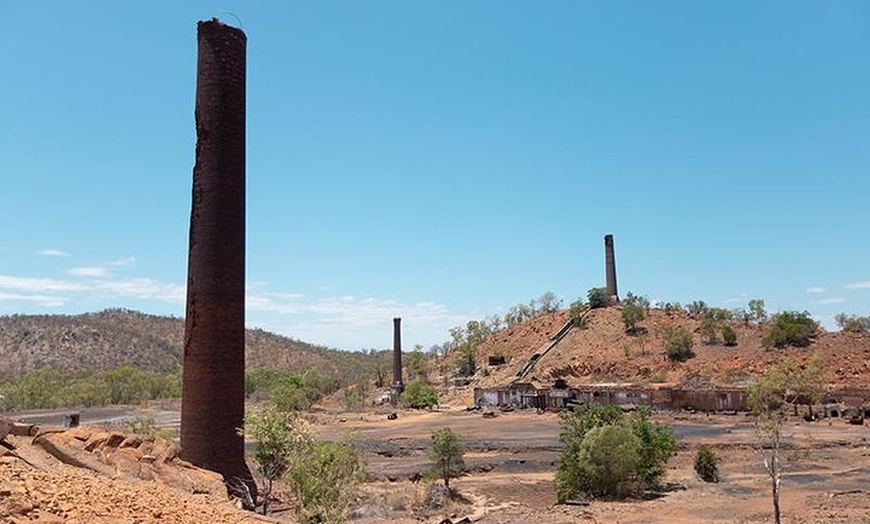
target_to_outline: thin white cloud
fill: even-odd
[[[107,266],[116,267],[130,266],[136,263],[136,258],[133,256],[127,256],[125,257],[121,257],[117,259],[109,261],[105,263]]]
[[[815,302],[816,304],[821,305],[828,305],[840,303],[845,302],[846,299],[842,297],[831,297],[833,298],[828,298],[819,300]]]
[[[846,284],[844,287],[848,289],[870,289],[870,281],[859,281],[861,282],[857,282]]]
[[[246,299],[247,321],[269,330],[310,342],[348,349],[367,347],[389,347],[392,339],[391,319],[397,317],[403,318],[403,332],[409,347],[417,343],[428,345],[445,341],[450,327],[463,324],[472,316],[451,312],[446,306],[430,301],[404,302],[388,299],[355,296],[351,294],[319,297],[281,291],[269,291],[269,285],[255,283],[248,287]],[[47,308],[66,307],[80,309],[84,303],[89,307],[124,307],[132,301],[155,301],[183,306],[186,296],[186,286],[148,278],[123,278],[116,275],[106,266],[72,268],[67,279],[37,278],[0,275],[0,303],[23,311],[37,307]]]
[[[125,297],[141,299],[154,299],[172,302],[181,302],[185,301],[186,290],[185,286],[144,278],[102,281],[94,285],[92,290],[108,297]]]
[[[101,278],[106,277],[109,273],[108,268],[99,266],[88,266],[86,267],[78,267],[69,269],[68,273],[72,275],[82,277]]]
[[[49,249],[45,249],[37,251],[36,254],[40,256],[53,257],[70,257],[71,255],[64,251],[57,249],[51,248],[47,248]]]
[[[389,326],[392,318],[399,317],[403,319],[404,330],[410,343],[424,342],[428,344],[445,341],[449,327],[466,323],[469,317],[452,313],[445,306],[432,302],[403,303],[395,300],[368,297],[360,298],[349,295],[332,297],[313,298],[291,293],[249,293],[246,298],[246,307],[249,319],[268,329],[311,342],[344,348],[381,347],[389,337]],[[275,314],[270,322],[262,319],[270,313]]]
[[[68,302],[67,298],[55,296],[43,295],[29,295],[6,293],[0,292],[0,302],[4,301],[23,302],[31,302],[46,307],[59,307],[64,305]]]
[[[64,292],[74,292],[86,290],[86,286],[82,284],[60,280],[45,278],[18,277],[6,275],[0,275],[0,289],[12,290],[39,293]]]
[[[806,288],[805,292],[812,294],[823,294],[827,292],[826,288],[819,286],[813,286]]]
[[[17,277],[6,275],[0,275],[0,292],[7,292],[7,300],[13,300],[13,296],[19,296],[18,300],[27,300],[27,296],[51,295],[55,293],[64,293],[69,295],[62,299],[67,303],[77,300],[92,300],[97,299],[112,303],[120,299],[153,299],[170,302],[183,302],[185,295],[185,286],[144,278],[119,279],[105,278],[107,272],[98,271],[105,268],[94,267],[90,268],[75,268],[69,271],[75,275],[95,278],[90,281],[75,281],[40,278]],[[40,303],[40,300],[33,299],[28,301]],[[50,297],[56,301],[60,297]]]

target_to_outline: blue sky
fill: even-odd
[[[494,314],[551,290],[568,303],[604,281],[602,235],[615,234],[619,289],[663,300],[737,307],[762,297],[770,310],[807,310],[831,329],[837,312],[870,315],[870,248],[867,240],[870,144],[870,4],[863,2],[519,2],[505,1],[447,2],[152,2],[133,9],[128,2],[55,2],[6,0],[0,46],[4,71],[0,89],[0,313],[79,313],[118,306],[159,314],[183,315],[194,142],[196,21],[217,16],[248,34],[248,323],[307,341],[348,349],[391,346],[393,316],[402,316],[405,345],[442,343],[449,327]]]

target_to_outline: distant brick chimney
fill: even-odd
[[[402,357],[401,334],[401,318],[393,318],[393,383],[391,389],[391,401],[394,405],[398,403],[398,398],[404,390],[404,385],[402,375]]]
[[[609,300],[613,303],[618,303],[619,301],[617,287],[616,268],[613,235],[608,233],[604,238],[605,250],[606,289],[606,293]]]

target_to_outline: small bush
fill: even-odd
[[[718,469],[719,458],[711,448],[707,445],[702,445],[698,450],[695,456],[694,463],[694,470],[703,481],[717,483],[720,479]]]
[[[433,463],[431,474],[444,480],[444,486],[449,492],[450,488],[450,479],[460,476],[465,471],[464,454],[465,450],[460,436],[447,426],[431,432],[432,445],[429,449],[429,456]]]
[[[606,288],[600,287],[588,289],[587,295],[589,307],[592,309],[603,308],[608,306],[610,300],[607,294]]]
[[[737,346],[737,337],[736,333],[732,327],[728,325],[724,325],[722,329],[722,337],[723,341],[726,346]]]
[[[703,300],[697,300],[685,306],[689,314],[697,316],[702,316],[708,311],[709,307]]]
[[[637,323],[641,321],[645,318],[645,310],[638,305],[630,303],[622,307],[621,315],[627,332],[633,334],[637,332]]]
[[[810,344],[818,329],[818,324],[813,320],[808,312],[785,311],[774,315],[770,322],[769,328],[762,341],[766,347],[784,348],[788,346],[805,347]]]
[[[406,386],[405,390],[400,396],[400,403],[405,406],[415,409],[426,409],[434,407],[438,405],[438,398],[437,391],[430,385],[419,379],[415,379]]]
[[[835,320],[837,324],[843,331],[860,333],[864,333],[870,331],[870,317],[864,316],[848,315],[844,313],[841,313],[835,316]]]
[[[693,345],[692,334],[685,328],[680,326],[669,331],[665,343],[665,352],[668,359],[672,361],[684,361],[694,356],[692,349]]]
[[[575,327],[582,329],[586,327],[587,323],[585,315],[588,309],[586,303],[581,299],[579,299],[570,305],[569,315]]]
[[[676,314],[681,314],[686,311],[680,303],[671,303],[669,302],[664,304],[663,308],[666,314],[670,317],[674,316]]]
[[[309,438],[304,453],[292,457],[287,471],[286,478],[296,500],[296,515],[299,522],[305,524],[339,524],[345,522],[347,510],[356,495],[357,487],[365,478],[364,464],[350,437],[345,437],[338,442],[327,442]]]

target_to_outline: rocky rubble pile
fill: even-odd
[[[46,430],[14,424],[0,418],[0,521],[4,524],[31,522],[76,524],[81,523],[203,523],[218,524],[263,522],[261,517],[236,509],[228,498],[219,474],[195,467],[178,458],[178,448],[172,443],[157,437],[108,432],[92,427]]]

